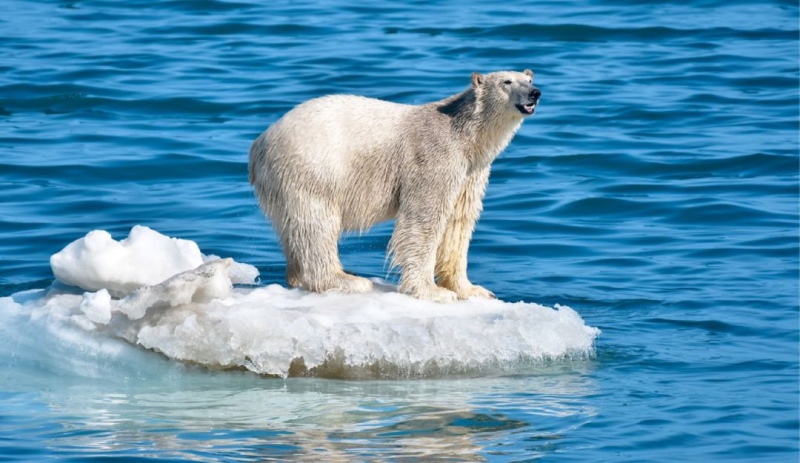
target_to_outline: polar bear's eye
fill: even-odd
[[[504,84],[509,85],[513,82],[510,80],[506,80],[505,79]]]

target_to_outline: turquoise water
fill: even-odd
[[[258,266],[262,284],[283,283],[284,261],[271,230],[258,209],[247,181],[247,151],[251,140],[295,104],[326,93],[353,93],[413,104],[439,99],[467,87],[471,71],[533,68],[544,99],[496,164],[470,254],[470,277],[505,300],[568,305],[601,332],[592,358],[545,362],[518,372],[411,380],[342,381],[320,378],[270,379],[239,371],[211,371],[123,343],[59,345],[47,331],[3,313],[0,341],[0,461],[98,460],[145,461],[646,461],[798,461],[798,7],[795,1],[626,1],[397,3],[393,2],[41,1],[9,0],[0,25],[0,297],[48,287],[53,282],[48,257],[92,229],[102,228],[121,238],[136,224],[197,242],[204,251]],[[341,246],[345,266],[361,275],[385,277],[384,252],[392,228],[385,224],[364,235],[345,238]]]

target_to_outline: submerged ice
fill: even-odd
[[[254,267],[227,259],[203,256],[195,242],[166,237],[146,227],[133,227],[129,237],[118,242],[103,230],[93,231],[53,256],[50,263],[59,282],[88,291],[82,295],[58,285],[39,293],[0,299],[0,310],[47,328],[57,341],[95,345],[100,340],[118,339],[161,353],[172,359],[217,368],[244,368],[260,374],[277,376],[312,375],[335,377],[409,377],[512,372],[541,361],[591,356],[598,329],[587,326],[576,312],[566,306],[547,307],[530,303],[476,299],[443,305],[398,294],[394,287],[376,280],[375,289],[367,294],[313,293],[274,285],[236,288],[233,284],[255,284],[258,273]]]

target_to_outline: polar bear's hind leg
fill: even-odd
[[[367,292],[372,289],[372,282],[365,278],[346,273],[343,268],[338,255],[338,242],[341,230],[331,226],[331,222],[323,222],[314,219],[306,220],[296,217],[291,217],[278,231],[287,262],[287,281],[290,286],[299,287],[316,292],[334,291],[348,293],[356,293]],[[308,246],[307,243],[313,243],[315,246]]]

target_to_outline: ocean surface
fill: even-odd
[[[5,0],[0,25],[0,384],[0,461],[225,461],[352,461],[797,462],[799,444],[798,195],[799,33],[797,1],[647,0],[376,2],[164,0],[99,1]],[[260,271],[259,292],[284,284],[284,260],[270,226],[258,208],[246,177],[249,143],[295,104],[328,93],[353,93],[412,105],[437,100],[467,88],[471,72],[532,68],[543,95],[540,106],[494,165],[483,212],[470,248],[469,275],[509,304],[521,301],[520,317],[539,307],[569,306],[584,325],[600,330],[588,354],[552,356],[495,369],[342,379],[335,373],[283,378],[186,362],[136,343],[52,324],[62,307],[36,297],[56,287],[49,257],[96,228],[123,240],[136,224],[196,243],[205,252],[253,265]],[[391,223],[341,241],[344,266],[367,277],[386,278],[385,254]],[[422,338],[409,334],[379,344],[391,356],[433,338],[437,346],[464,332],[455,327]],[[480,334],[459,341],[464,350],[499,356],[507,346],[485,342]],[[560,338],[541,336],[539,346],[556,347]],[[206,332],[183,330],[202,345]],[[412,299],[398,309],[419,310]]]

